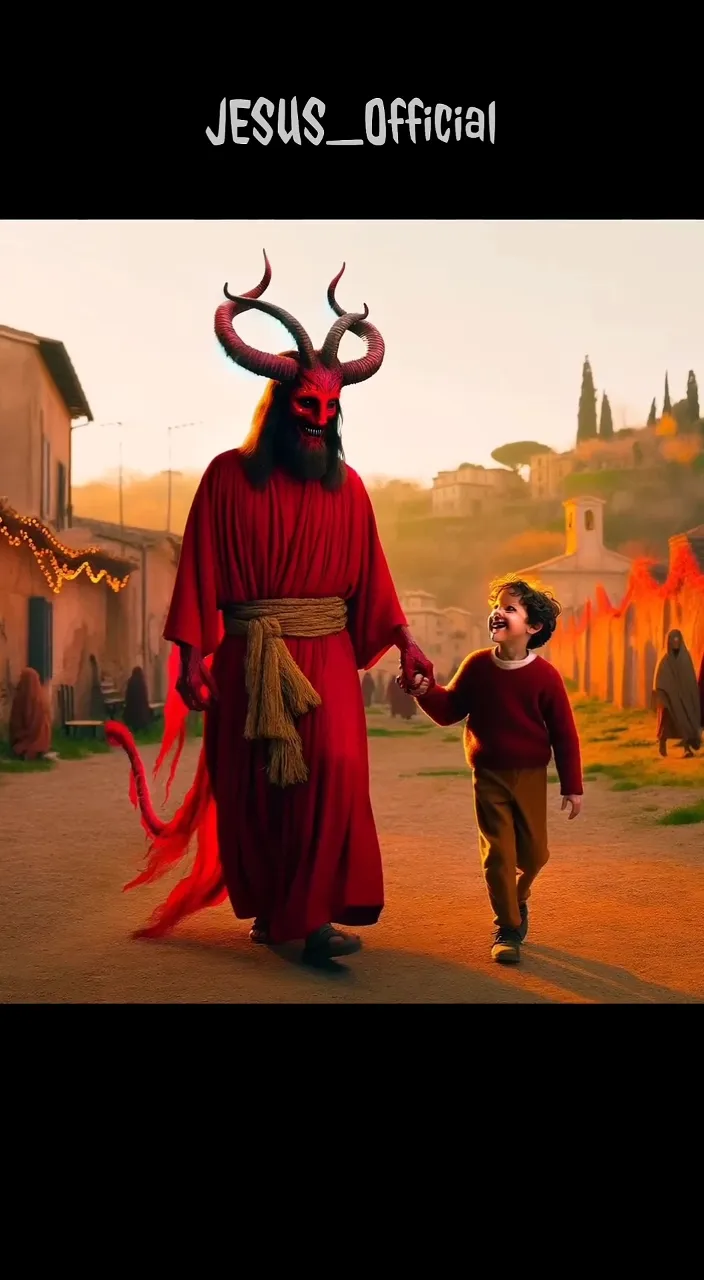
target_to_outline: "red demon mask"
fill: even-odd
[[[316,350],[303,326],[285,310],[260,299],[271,281],[271,267],[264,251],[265,273],[260,283],[246,294],[232,295],[225,284],[224,291],[228,301],[218,307],[215,316],[215,333],[226,354],[244,369],[277,382],[290,384],[290,408],[300,427],[303,438],[313,447],[324,442],[326,428],[337,415],[341,390],[344,386],[364,381],[374,375],[381,366],[385,351],[384,341],[377,329],[366,321],[368,310],[365,303],[364,313],[346,313],[335,300],[335,289],[345,269],[345,265],[328,287],[328,301],[338,317],[330,329],[321,350]],[[295,340],[297,353],[275,354],[263,352],[244,343],[233,328],[234,317],[250,309],[257,309],[280,321]],[[343,334],[349,331],[366,341],[367,353],[360,359],[342,362],[338,358],[338,350]]]

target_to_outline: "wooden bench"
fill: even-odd
[[[59,707],[64,731],[69,737],[72,731],[78,733],[84,730],[92,732],[93,737],[97,737],[97,730],[103,726],[103,720],[79,719],[74,718],[74,690],[72,686],[60,685],[58,692]]]

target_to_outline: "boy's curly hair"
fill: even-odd
[[[522,605],[526,611],[528,621],[531,626],[540,626],[541,630],[530,637],[527,643],[527,649],[536,649],[545,645],[551,638],[556,628],[557,621],[562,612],[562,607],[551,591],[521,578],[513,573],[492,580],[489,589],[489,609],[493,608],[498,598],[504,590],[508,590]]]

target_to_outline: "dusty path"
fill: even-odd
[[[704,911],[704,826],[664,828],[651,825],[656,811],[700,796],[668,790],[613,793],[605,781],[589,784],[584,814],[572,824],[560,813],[557,789],[551,787],[552,859],[534,894],[530,940],[519,968],[502,970],[489,961],[490,915],[479,871],[469,789],[458,744],[445,742],[442,730],[369,740],[374,804],[384,852],[388,904],[379,927],[364,931],[365,951],[336,974],[300,967],[295,946],[272,952],[247,942],[248,923],[235,920],[228,905],[199,914],[167,942],[134,942],[129,934],[164,896],[173,880],[123,895],[122,886],[135,872],[143,846],[141,831],[127,796],[128,771],[121,753],[62,763],[50,773],[0,774],[0,1000],[4,1002],[525,1003],[687,1003],[704,1001],[704,956],[697,940]],[[192,779],[198,748],[194,743],[185,751],[178,777],[183,792]],[[420,777],[421,769],[458,770],[456,775]],[[150,768],[157,748],[147,748],[144,758]]]

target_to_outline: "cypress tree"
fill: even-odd
[[[666,372],[665,385],[665,389],[663,407],[663,416],[672,414],[672,406],[670,397],[668,375]]]
[[[651,427],[655,425],[657,421],[656,399],[653,398],[647,422],[647,426]]]
[[[700,413],[697,381],[694,372],[690,370],[688,376],[686,397],[688,409],[688,415],[689,423],[693,425],[699,421]]]
[[[614,432],[612,413],[608,397],[604,392],[602,400],[599,425],[599,437],[605,440],[613,438]]]
[[[583,367],[582,381],[578,412],[577,443],[597,437],[596,394],[592,372],[588,356],[586,356]]]

